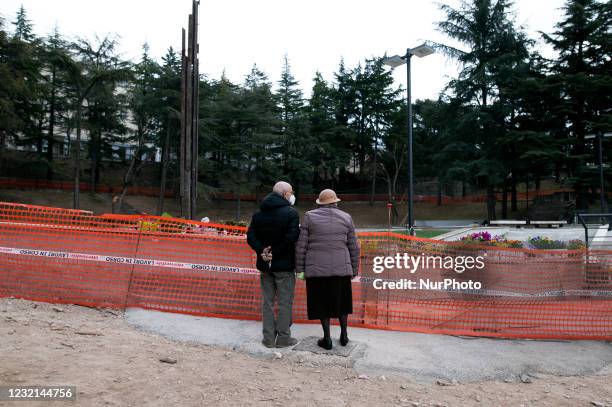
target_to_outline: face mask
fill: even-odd
[[[290,204],[291,205],[293,206],[294,205],[296,200],[295,195],[292,194],[289,198],[288,200]]]

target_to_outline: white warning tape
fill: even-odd
[[[202,271],[210,271],[225,272],[247,274],[259,274],[258,270],[250,268],[245,268],[229,266],[179,262],[162,260],[146,259],[129,257],[113,256],[95,254],[49,251],[35,249],[31,249],[4,247],[0,247],[0,253],[19,255],[54,258],[81,260],[110,263],[149,266],[172,268],[186,269]]]
[[[257,269],[218,265],[177,262],[172,261],[92,254],[67,252],[49,251],[44,250],[4,247],[0,247],[0,253],[29,256],[68,259],[91,261],[120,264],[138,265],[190,270],[224,272],[246,274],[260,274]],[[548,291],[537,293],[519,293],[488,289],[470,290],[435,289],[427,291],[439,291],[499,297],[554,297],[575,296],[598,297],[612,297],[612,291],[606,290],[562,290]],[[375,278],[359,276],[352,281],[356,282],[366,283],[373,282]],[[398,280],[380,279],[386,281],[396,281]]]

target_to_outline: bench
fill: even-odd
[[[515,226],[516,228],[520,228],[523,226],[527,225],[527,221],[521,220],[493,220],[488,223],[492,226]]]
[[[565,225],[567,225],[567,221],[530,221],[528,224],[533,225],[537,228],[541,226],[545,226],[549,228],[556,227],[562,227]]]

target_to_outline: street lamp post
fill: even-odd
[[[599,168],[600,188],[600,207],[601,213],[605,213],[605,201],[604,182],[603,159],[603,144],[602,142],[603,138],[612,137],[612,133],[600,133],[596,134],[585,135],[585,139],[597,139],[598,143],[598,164]]]
[[[407,107],[408,115],[407,119],[408,143],[408,170],[409,174],[408,193],[408,224],[409,232],[412,236],[414,233],[413,196],[413,122],[412,113],[411,90],[411,57],[415,55],[420,58],[433,54],[436,51],[425,43],[415,48],[408,48],[404,56],[395,55],[384,59],[383,63],[393,68],[406,64],[407,66]]]

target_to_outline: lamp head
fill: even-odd
[[[398,55],[393,55],[395,56],[388,57],[383,59],[383,63],[386,65],[392,67],[390,68],[395,68],[402,65],[406,63],[405,59],[402,57]]]
[[[420,58],[433,54],[435,51],[432,47],[428,46],[425,42],[421,45],[416,47],[409,50],[409,53],[416,56]]]

